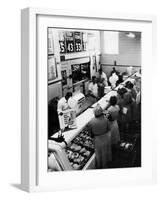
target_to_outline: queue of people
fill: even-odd
[[[109,101],[109,103],[106,110],[103,111],[99,104],[94,109],[94,120],[90,121],[87,127],[90,134],[94,139],[95,152],[96,158],[95,165],[97,169],[109,168],[109,164],[112,160],[112,156],[113,152],[116,148],[116,147],[120,142],[121,138],[123,138],[126,133],[130,134],[132,129],[132,124],[140,122],[141,118],[141,86],[140,79],[132,81],[127,81],[124,87],[120,88],[117,92],[117,96],[112,96]],[[112,75],[116,73],[114,72]]]
[[[127,81],[124,85],[124,87],[117,89],[117,96],[111,96],[109,102],[107,102],[107,107],[104,111],[99,104],[94,109],[94,118],[89,122],[87,126],[89,134],[94,139],[95,157],[96,155],[95,163],[95,167],[98,169],[108,168],[110,163],[112,160],[113,152],[118,148],[116,148],[119,144],[125,133],[130,133],[132,123],[141,120],[141,82],[139,77],[137,81]],[[117,80],[118,81],[124,82],[119,72],[114,69],[112,71],[108,81],[106,74],[100,69],[97,76],[93,76],[91,81],[88,86],[88,94],[97,102],[104,94],[104,89],[107,85],[111,85],[111,88],[118,86]],[[58,101],[57,110],[60,118],[63,110],[70,108],[69,102],[72,96],[72,92],[68,92],[65,97],[63,97]]]

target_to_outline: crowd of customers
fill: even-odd
[[[121,140],[124,136],[124,134],[130,134],[132,127],[133,123],[140,123],[141,117],[141,78],[137,78],[126,82],[122,87],[117,90],[117,96],[111,96],[109,101],[107,104],[107,108],[103,111],[100,105],[97,105],[94,109],[94,118],[89,123],[87,127],[90,134],[94,139],[95,148],[96,162],[96,168],[100,169],[104,168],[108,168],[109,163],[112,159],[112,153],[114,148],[119,144]],[[113,73],[111,73],[112,77],[115,73],[116,76],[116,72],[113,68]],[[96,76],[95,79],[95,85],[96,83]],[[99,89],[99,84],[98,87]]]

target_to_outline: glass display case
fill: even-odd
[[[86,79],[90,79],[90,63],[85,63],[81,64],[75,64],[71,66],[72,68],[72,74],[73,84],[81,81]]]
[[[85,128],[64,148],[61,149],[61,148],[55,146],[55,148],[54,149],[49,151],[48,158],[48,171],[58,171],[73,170],[77,170],[94,169],[94,156],[95,158],[94,150],[94,146],[93,139],[89,136],[88,132]]]

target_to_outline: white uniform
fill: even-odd
[[[58,102],[57,110],[59,119],[60,128],[63,129],[67,126],[66,125],[64,121],[64,116],[59,114],[62,113],[60,112],[70,109],[75,109],[76,107],[76,102],[71,96],[68,100],[68,101],[64,98],[66,97],[62,97]]]
[[[116,83],[118,79],[118,75],[117,77],[116,73],[113,73],[111,77],[109,78],[109,82],[110,82],[112,87],[116,87]]]
[[[98,86],[96,82],[95,85],[92,81],[90,84],[89,82],[88,90],[92,92],[91,93],[95,96],[98,97]]]
[[[103,72],[102,71],[101,78],[102,79],[104,79],[104,83],[106,87],[108,85],[107,81],[107,77],[105,73]]]
[[[59,121],[60,127],[62,130],[65,128],[64,117],[63,115],[59,115],[62,111],[67,110],[69,108],[68,101],[64,98],[66,97],[62,97],[58,102],[57,110],[58,114]]]
[[[57,108],[58,114],[63,111],[67,109],[68,109],[69,105],[68,106],[68,101],[64,98],[66,97],[62,97],[58,102],[58,107]]]

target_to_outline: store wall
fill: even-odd
[[[61,82],[57,82],[57,83],[49,85],[48,86],[48,101],[49,101],[54,98],[56,97],[61,98],[62,96],[62,86]]]
[[[62,79],[61,74],[62,65],[66,60],[68,63],[64,69],[67,70],[67,75],[68,77],[71,72],[71,65],[76,64],[81,64],[90,62],[90,77],[91,77],[96,74],[97,71],[99,67],[100,59],[100,31],[90,31],[88,30],[80,31],[86,33],[86,39],[84,42],[86,41],[86,50],[78,52],[68,52],[70,48],[69,47],[68,51],[66,50],[60,54],[59,39],[59,32],[68,31],[76,31],[74,30],[68,29],[70,30],[56,29],[52,28],[50,29],[49,30],[49,35],[52,39],[53,41],[53,45],[54,51],[53,49],[54,54],[54,58],[56,59],[58,75],[58,79]],[[68,88],[67,86],[65,90],[62,86],[61,82],[59,82],[49,81],[48,90],[48,99],[49,101],[54,98],[57,97],[62,97],[67,91],[71,91],[75,92],[81,90],[82,90],[82,82],[75,87],[71,80],[71,82],[70,89],[66,89]],[[64,61],[60,61],[60,56],[64,55]],[[51,63],[50,66],[53,67],[55,63]],[[68,85],[69,83],[69,78],[68,80]],[[60,65],[57,64],[60,63]],[[87,91],[84,92],[87,93]],[[48,66],[49,68],[49,63]]]
[[[109,74],[114,64],[114,61],[116,61],[116,68],[120,67],[118,66],[120,65],[125,67],[119,69],[122,71],[127,67],[129,66],[133,66],[138,68],[138,66],[141,66],[141,39],[138,33],[135,38],[130,38],[126,36],[124,32],[120,32],[119,35],[119,53],[115,55],[113,54],[103,54],[102,52],[101,59],[101,63],[105,72],[105,73]]]
[[[100,60],[101,47],[100,46],[100,32],[98,31],[88,31],[88,51],[90,58],[90,71],[91,77],[96,74],[97,70],[98,71]]]

